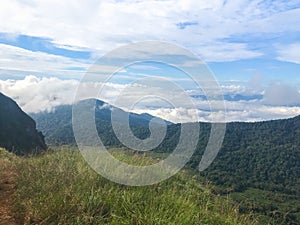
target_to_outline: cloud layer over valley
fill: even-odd
[[[257,121],[292,117],[300,114],[300,92],[294,87],[280,83],[271,83],[264,90],[254,90],[249,84],[241,85],[222,85],[222,90],[224,95],[226,107],[226,121]],[[30,75],[21,80],[14,80],[10,79],[4,80],[0,80],[0,91],[16,100],[23,110],[29,113],[34,113],[55,110],[56,106],[64,104],[72,104],[78,87],[79,81],[75,80],[64,80],[54,77],[44,77],[40,78]],[[151,98],[136,105],[131,109],[125,108],[123,109],[141,113],[146,112],[173,122],[186,122],[199,120],[202,121],[211,121],[213,114],[217,119],[220,113],[216,110],[211,113],[209,103],[204,99],[202,93],[200,96],[201,91],[193,90],[186,90],[195,105],[195,108],[187,108],[183,101],[181,106],[173,107],[169,105],[160,103]],[[123,84],[105,83],[101,96],[101,100],[113,104],[124,89],[128,87],[128,84]],[[89,91],[92,88],[99,89],[104,84],[98,83],[86,83],[85,86]],[[133,87],[133,93],[140,94],[141,88]],[[162,88],[155,88],[156,94],[167,91]],[[148,88],[150,93],[154,87],[142,87],[143,91]],[[173,94],[179,98],[180,93]],[[127,100],[130,101],[130,95]],[[92,96],[86,96],[87,98]]]

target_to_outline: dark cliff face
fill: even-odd
[[[46,149],[46,145],[44,141],[44,137],[41,132],[36,131],[36,123],[32,118],[22,111],[20,107],[13,100],[6,96],[0,93],[0,147],[3,147],[12,152],[16,154],[21,155],[33,153],[38,153],[43,151]]]

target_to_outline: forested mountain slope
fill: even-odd
[[[75,140],[72,125],[72,105],[62,105],[55,108],[54,112],[43,112],[30,115],[36,120],[38,129],[42,131],[45,136],[46,142],[51,145],[55,145],[68,144],[75,145]],[[117,109],[120,114],[124,118],[128,116],[127,112],[106,103],[102,101],[93,99],[90,99],[79,102],[80,107],[88,107],[88,110],[95,110],[95,118],[98,132],[101,137],[103,143],[107,146],[121,146],[117,138],[115,137],[111,123],[111,112]],[[143,114],[129,113],[129,122],[131,127],[136,135],[142,138],[147,137],[149,134],[148,126],[150,121],[156,117],[145,113]],[[172,123],[168,121],[161,120],[161,122],[165,122],[167,125],[171,125]],[[95,105],[92,109],[91,105]],[[156,124],[159,126],[159,122]]]
[[[226,133],[222,147],[218,155],[212,164],[200,175],[217,185],[215,191],[220,194],[229,194],[240,203],[243,210],[260,214],[268,218],[276,217],[273,224],[283,223],[284,224],[295,224],[300,223],[300,115],[294,118],[279,120],[252,123],[236,122],[227,124]],[[43,130],[46,136],[47,141],[51,144],[76,144],[73,135],[71,120],[71,106],[62,106],[53,113],[46,113],[35,115],[39,129]],[[111,121],[102,116],[98,116],[96,111],[96,122],[98,132],[104,144],[111,147],[122,146],[116,137],[111,126]],[[163,155],[172,151],[177,144],[180,134],[181,124],[170,124],[167,129],[167,133],[165,139],[155,150],[156,154],[163,153]],[[210,134],[211,124],[207,123],[200,123],[200,131],[199,142],[196,151],[187,166],[196,170],[204,151]],[[131,128],[137,137],[144,138],[150,135],[146,122],[141,127],[131,122]]]
[[[40,152],[46,149],[46,147],[42,133],[37,131],[35,122],[32,118],[22,111],[20,107],[13,100],[6,96],[0,93],[0,147],[4,147],[8,150],[20,155],[30,153],[35,153]]]

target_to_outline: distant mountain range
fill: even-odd
[[[82,108],[90,110],[94,110],[95,114],[96,126],[103,143],[107,146],[112,146],[116,147],[121,145],[114,133],[111,123],[111,117],[112,111],[118,111],[120,122],[122,123],[124,118],[129,116],[129,123],[134,134],[141,138],[145,138],[150,135],[148,127],[151,120],[157,118],[147,113],[140,114],[132,113],[128,113],[120,109],[102,101],[94,99],[88,99],[78,103]],[[62,105],[55,108],[54,112],[43,112],[34,114],[30,114],[37,123],[38,130],[42,131],[45,136],[46,142],[51,145],[75,144],[75,140],[72,125],[72,105]],[[160,119],[161,123],[165,122],[168,125],[173,124],[168,121]],[[157,126],[161,125],[158,121]]]
[[[30,153],[37,153],[46,150],[46,145],[44,141],[44,137],[41,132],[37,131],[35,122],[32,118],[22,111],[20,107],[13,100],[6,96],[0,93],[0,147],[3,147],[10,151],[15,153],[19,155]]]

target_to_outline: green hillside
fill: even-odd
[[[255,123],[232,123],[228,124],[225,138],[222,149],[216,159],[208,169],[201,174],[217,186],[215,192],[221,194],[230,194],[241,206],[242,211],[247,212],[252,212],[267,220],[271,217],[274,225],[281,224],[288,224],[293,225],[300,224],[300,116],[290,119],[270,121]],[[198,161],[202,155],[200,147],[199,150],[195,155],[190,164],[194,169],[198,165]]]
[[[41,132],[37,131],[35,121],[22,110],[12,99],[0,93],[0,147],[3,147],[19,155],[22,155],[30,153],[36,153],[46,150],[46,145],[44,139],[44,137]]]
[[[256,223],[248,216],[239,214],[237,205],[233,204],[230,199],[217,196],[211,193],[210,185],[204,185],[198,177],[185,170],[172,178],[156,185],[141,187],[131,187],[117,184],[109,181],[100,176],[90,169],[77,150],[72,150],[64,148],[59,148],[63,151],[50,152],[37,157],[25,158],[18,158],[7,154],[1,149],[0,154],[0,159],[9,160],[17,170],[14,206],[14,213],[19,224],[113,224],[144,225],[186,224],[229,225],[233,224],[248,225]],[[138,162],[146,165],[155,161],[151,158],[137,155],[128,155],[119,150],[113,150],[113,155],[130,163]]]

